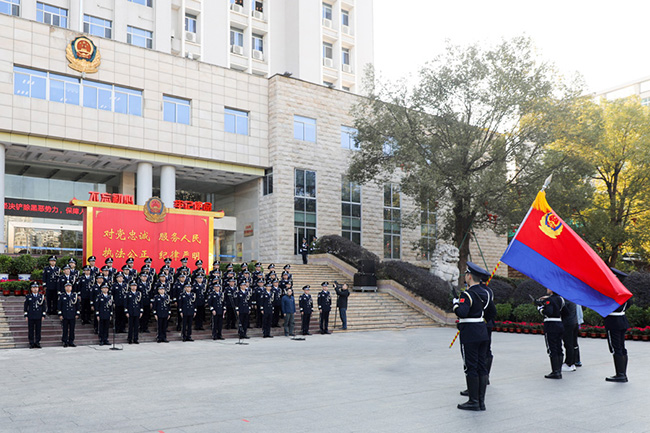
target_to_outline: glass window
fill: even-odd
[[[265,169],[265,174],[263,178],[263,195],[268,195],[273,193],[273,168],[268,168],[270,169]]]
[[[41,99],[46,99],[47,81],[47,73],[30,69],[18,67],[14,66],[14,94],[24,96]]]
[[[67,23],[68,13],[67,9],[57,7],[46,4],[37,1],[37,21],[51,25],[58,26],[63,28],[67,28]]]
[[[153,45],[153,33],[150,31],[130,26],[127,26],[127,43],[138,46],[151,49]]]
[[[341,59],[343,65],[350,65],[350,49],[348,48],[342,48]]]
[[[435,249],[437,236],[436,212],[434,204],[432,205],[427,201],[426,205],[421,210],[421,238],[420,243],[422,258],[429,260],[431,259],[431,255]]]
[[[296,115],[294,115],[294,138],[296,139],[305,141],[316,142],[316,120]]]
[[[248,135],[248,112],[227,108],[225,108],[225,131],[242,135]]]
[[[359,150],[360,147],[356,137],[358,133],[358,130],[354,128],[343,126],[341,126],[341,147],[346,149],[355,150]]]
[[[142,96],[141,92],[126,88],[115,86],[114,98],[115,112],[140,116],[142,115]]]
[[[323,42],[323,57],[328,59],[332,59],[333,57],[333,46],[332,44],[327,42]]]
[[[197,31],[197,16],[195,15],[185,13],[185,31],[196,33]]]
[[[332,19],[332,7],[331,5],[326,3],[322,3],[322,9],[323,19],[333,20]]]
[[[235,28],[231,28],[230,33],[230,44],[233,46],[238,46],[243,47],[243,31]]]
[[[153,0],[128,0],[131,2],[146,6],[151,7],[152,7],[152,4]]]
[[[316,234],[317,219],[316,214],[316,172],[307,170],[295,169],[295,176],[294,217],[294,244],[295,254],[297,254],[303,238],[307,239],[308,243],[311,243]]]
[[[360,185],[349,181],[344,175],[342,178],[342,195],[341,199],[342,203],[342,237],[346,238],[360,245],[361,243],[361,189]]]
[[[347,26],[351,25],[349,23],[350,20],[349,15],[349,11],[343,10],[342,8],[341,13],[341,23],[343,26]]]
[[[264,51],[263,39],[263,35],[253,34],[252,37],[252,42],[253,50],[259,51],[262,52]]]
[[[0,13],[15,16],[19,16],[20,0],[0,0]]]
[[[106,38],[112,38],[112,21],[95,17],[88,15],[84,15],[84,33]]]
[[[168,96],[163,96],[163,114],[164,120],[175,123],[190,124],[190,102],[189,100]]]
[[[384,258],[399,259],[401,254],[401,219],[400,196],[399,186],[395,184],[390,183],[384,185]]]
[[[252,8],[253,10],[258,12],[263,13],[263,1],[256,0],[252,0]]]
[[[79,105],[80,95],[80,80],[78,79],[55,74],[49,73],[49,79],[50,95],[49,100],[56,102],[60,102],[75,105]]]
[[[112,111],[113,109],[112,105],[113,89],[112,85],[89,81],[84,80],[83,89],[83,105],[86,107],[95,108],[108,111]]]
[[[232,4],[236,4],[242,6],[244,5],[244,0],[230,0],[231,5]]]

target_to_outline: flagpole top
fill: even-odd
[[[541,190],[541,191],[545,191],[545,189],[549,186],[552,179],[552,174],[550,174],[546,179]]]

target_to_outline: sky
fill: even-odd
[[[650,76],[650,56],[646,50],[650,36],[650,0],[593,0],[589,1],[581,0],[517,0],[374,0],[375,67],[384,78],[395,80],[414,73],[427,61],[443,53],[447,39],[458,45],[467,45],[479,42],[494,45],[504,39],[525,35],[531,38],[543,60],[554,63],[559,72],[568,77],[578,73],[582,75],[589,93],[598,92]]]

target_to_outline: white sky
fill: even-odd
[[[542,0],[374,0],[375,66],[382,76],[394,80],[416,72],[425,62],[442,53],[447,39],[456,44],[464,45],[481,41],[496,43],[502,39],[525,34],[532,38],[542,58],[555,64],[560,73],[568,77],[577,72],[582,75],[590,92],[596,92],[650,76],[650,54],[646,51],[650,34],[650,0],[562,0]]]

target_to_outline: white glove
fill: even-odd
[[[452,304],[458,304],[459,302],[459,298],[453,298],[452,302],[454,303]]]

